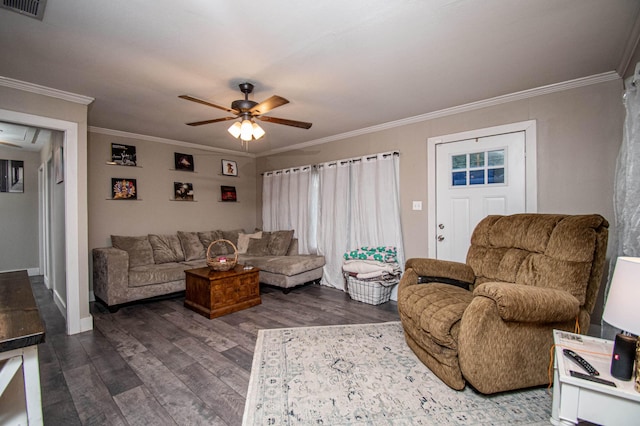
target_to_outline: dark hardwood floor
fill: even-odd
[[[262,305],[210,320],[184,308],[182,297],[128,306],[111,315],[101,304],[91,304],[95,330],[71,336],[65,335],[65,323],[41,277],[31,277],[31,282],[46,329],[46,341],[39,346],[39,352],[44,422],[48,425],[241,425],[256,338],[259,329],[342,324],[374,323],[399,320],[395,301],[376,306],[353,301],[342,291],[316,285],[310,285],[298,288],[286,295],[276,288],[262,287]]]

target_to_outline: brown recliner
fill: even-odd
[[[603,273],[608,235],[608,223],[601,215],[518,214],[509,216],[488,216],[479,223],[473,233],[466,264],[430,259],[409,259],[398,289],[398,308],[407,343],[422,362],[450,387],[459,390],[465,388],[465,381],[484,394],[540,385],[547,383],[553,329],[587,332]]]

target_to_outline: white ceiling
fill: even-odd
[[[635,45],[640,4],[639,0],[276,0],[260,1],[238,0],[108,0],[48,0],[42,22],[0,8],[0,76],[96,98],[89,108],[90,126],[240,151],[240,143],[225,132],[231,121],[191,128],[183,123],[227,116],[226,112],[177,98],[185,93],[225,106],[242,97],[237,84],[247,80],[256,86],[252,99],[259,102],[276,93],[291,101],[266,115],[314,123],[310,130],[259,122],[268,134],[260,141],[251,143],[250,153],[264,153],[377,125],[519,91],[611,71],[623,72]]]
[[[6,148],[23,150],[28,151],[40,151],[51,138],[52,131],[47,129],[42,129],[10,123],[0,122],[0,148]]]

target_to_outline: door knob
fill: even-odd
[[[445,225],[444,227],[444,223],[443,225],[442,223],[438,225],[439,230],[440,229],[444,229]]]
[[[446,238],[442,235],[438,235],[437,238],[438,241],[440,242],[444,240]]]

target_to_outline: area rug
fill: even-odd
[[[548,425],[551,414],[552,397],[546,389],[541,388],[511,392],[486,397],[467,387],[464,391],[454,391],[443,383],[421,363],[405,343],[400,322],[389,323],[259,330],[242,425]]]

